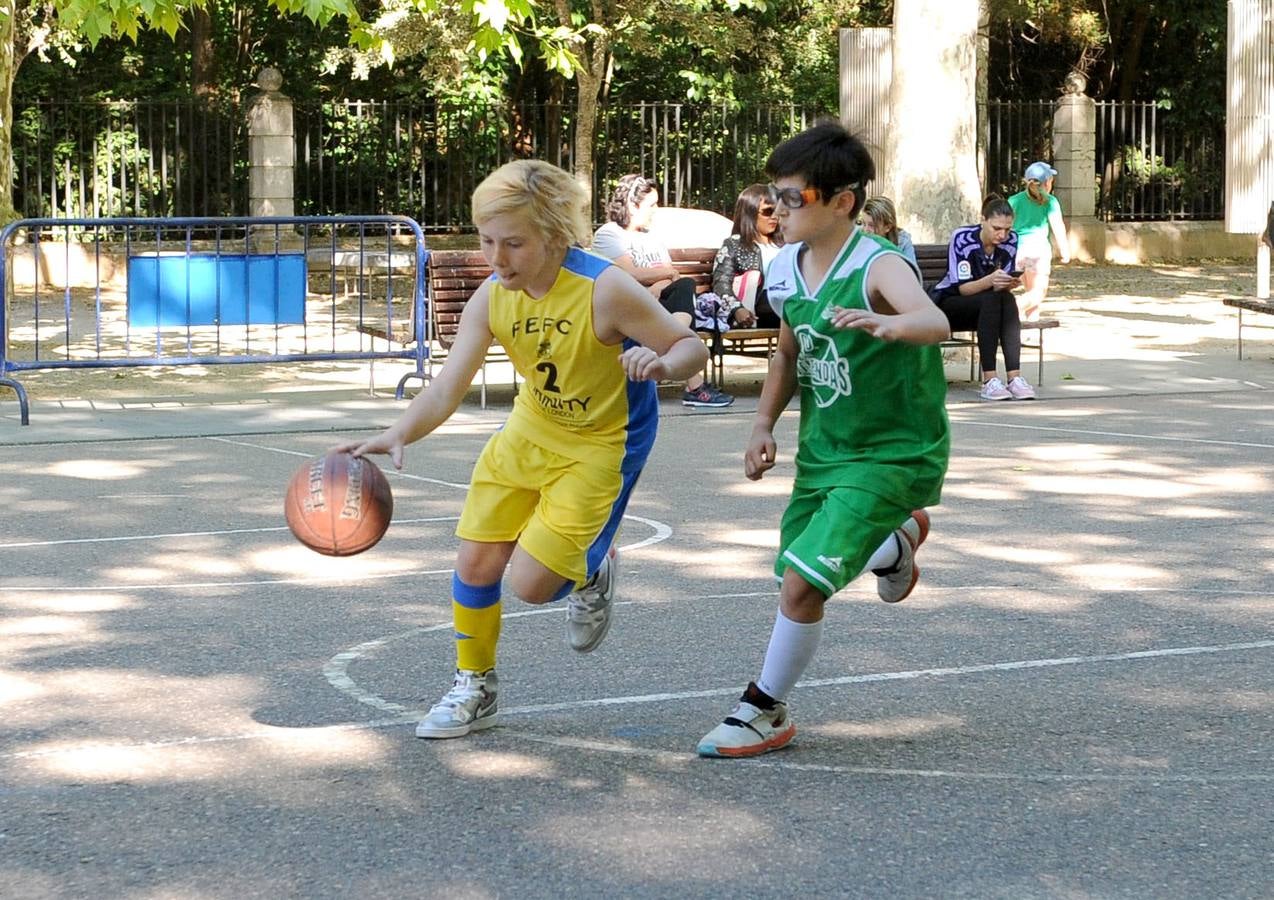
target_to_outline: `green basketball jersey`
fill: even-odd
[[[858,330],[834,328],[829,321],[831,307],[870,309],[865,287],[870,266],[886,255],[902,256],[890,242],[856,228],[820,285],[808,286],[800,274],[799,261],[804,245],[788,245],[779,253],[766,279],[770,304],[793,331],[799,350],[796,366],[800,400],[799,444],[796,459],[796,485],[803,487],[856,487],[913,507],[937,504],[949,457],[949,425],[945,409],[946,384],[940,347],[883,341]]]

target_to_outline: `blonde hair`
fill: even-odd
[[[471,200],[471,219],[479,227],[495,217],[510,214],[520,215],[541,229],[546,243],[555,247],[565,247],[586,242],[591,233],[589,222],[587,193],[574,177],[560,168],[541,160],[519,160],[505,164],[486,177],[473,192]]]
[[[872,219],[874,224],[881,229],[881,235],[896,244],[899,239],[899,232],[895,207],[889,198],[882,196],[878,196],[868,199],[863,208],[863,214]]]

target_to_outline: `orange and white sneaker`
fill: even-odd
[[[773,709],[763,709],[745,700],[740,700],[730,715],[719,725],[701,739],[696,749],[700,757],[733,758],[756,756],[781,748],[788,744],[796,734],[796,729],[789,716],[786,702],[776,701]]]
[[[878,577],[878,595],[884,602],[895,603],[902,601],[913,591],[921,572],[915,562],[915,552],[928,536],[931,521],[925,509],[918,509],[893,533],[899,547],[899,559],[890,570],[873,570]]]

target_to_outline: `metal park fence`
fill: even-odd
[[[498,103],[476,107],[432,101],[352,101],[295,104],[295,210],[309,216],[402,214],[414,218],[426,232],[469,229],[469,193],[486,172],[515,157],[536,157],[573,170],[576,115],[572,105]],[[114,102],[43,100],[16,106],[14,127],[15,207],[30,218],[133,216],[236,216],[248,212],[248,137],[242,105],[191,100]],[[642,172],[662,183],[666,204],[731,212],[739,190],[760,178],[765,158],[775,144],[831,111],[797,104],[722,104],[644,102],[601,106],[595,140],[594,219],[599,221],[607,191],[626,172]],[[1224,123],[1185,120],[1151,102],[1099,102],[1093,182],[1099,216],[1107,221],[1213,219],[1223,217]],[[1032,159],[1052,159],[1052,101],[993,101],[987,104],[986,190],[1008,193],[1019,189],[1022,170]]]
[[[23,425],[29,422],[28,396],[17,375],[34,370],[392,359],[413,360],[415,368],[397,383],[400,398],[408,378],[425,379],[432,337],[425,305],[426,244],[419,224],[405,217],[138,218],[31,219],[16,221],[0,231],[0,368],[0,384],[17,393]]]

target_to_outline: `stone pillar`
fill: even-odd
[[[1103,260],[1105,256],[1105,225],[1096,220],[1096,102],[1084,93],[1087,83],[1082,75],[1072,71],[1064,82],[1064,94],[1055,107],[1053,119],[1053,134],[1054,166],[1058,173],[1054,180],[1053,193],[1059,201],[1066,222],[1071,251],[1075,258],[1090,262]]]
[[[1053,118],[1053,130],[1054,166],[1057,170],[1053,192],[1059,201],[1065,214],[1073,218],[1092,219],[1096,212],[1096,167],[1095,150],[1096,128],[1096,102],[1082,92],[1086,89],[1086,80],[1078,73],[1071,73],[1066,79],[1064,96],[1058,101]]]
[[[954,228],[980,220],[981,190],[978,178],[976,137],[976,59],[979,0],[894,0],[893,63],[890,124],[887,134],[888,181],[899,215],[899,223],[917,243],[947,243]]]
[[[278,91],[282,85],[282,74],[274,68],[264,68],[258,74],[257,85],[261,90],[250,102],[247,113],[249,140],[249,214],[255,216],[295,216],[294,186],[295,143],[292,100]]]
[[[1227,89],[1225,195],[1225,227],[1228,232],[1256,235],[1264,230],[1267,211],[1274,196],[1274,78],[1274,0],[1227,0]]]
[[[843,124],[865,142],[872,155],[877,171],[876,185],[885,186],[884,190],[868,187],[869,195],[889,190],[889,165],[885,153],[886,134],[889,125],[892,72],[892,30],[888,28],[844,28],[839,31],[840,67],[840,118]]]

